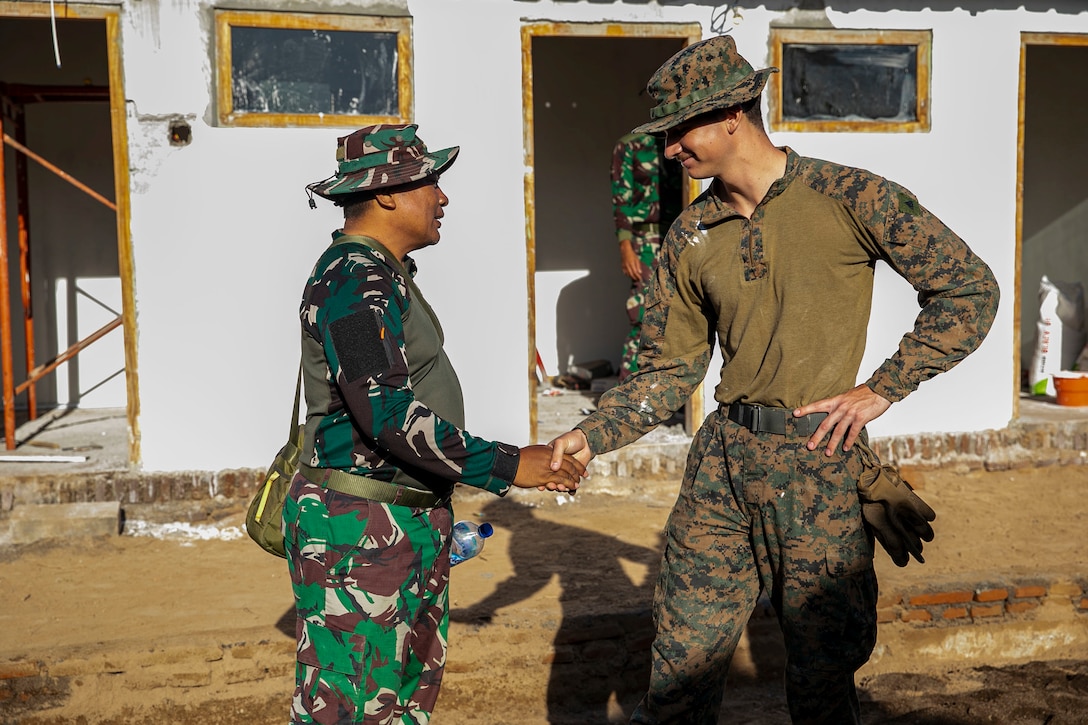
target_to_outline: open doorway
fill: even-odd
[[[139,459],[131,259],[128,231],[128,168],[117,9],[66,4],[51,16],[48,4],[6,5],[0,13],[0,96],[3,102],[3,210],[7,297],[4,401],[6,448],[13,448],[12,423],[79,409],[103,410],[125,419],[130,464]]]
[[[1076,304],[1077,310],[1058,310],[1061,317],[1082,319],[1080,331],[1075,323],[1062,324],[1062,344],[1047,352],[1061,357],[1061,369],[1071,370],[1087,340],[1083,300],[1088,289],[1088,180],[1079,161],[1088,154],[1088,35],[1023,33],[1021,42],[1020,137],[1018,181],[1017,278],[1017,306],[1016,313],[1020,359],[1016,417],[1021,415],[1019,404],[1022,395],[1033,403],[1054,403],[1053,392],[1032,391],[1032,370],[1040,311],[1040,285],[1043,277],[1062,288],[1062,297]]]
[[[541,405],[548,404],[537,381],[562,376],[578,363],[605,361],[617,371],[629,326],[625,306],[630,281],[622,272],[612,216],[610,169],[612,149],[618,138],[646,119],[652,103],[644,91],[646,82],[662,62],[702,35],[699,25],[609,25],[543,23],[524,27],[526,149],[530,324],[531,433],[535,440],[545,441],[579,421],[601,390],[586,389],[586,401],[567,401],[542,416]],[[701,404],[699,410],[686,412],[701,419]]]

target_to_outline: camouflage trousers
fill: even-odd
[[[640,262],[641,279],[632,281],[628,296],[625,304],[627,316],[631,326],[624,341],[618,378],[623,379],[628,375],[637,371],[637,355],[640,345],[641,325],[644,314],[646,297],[649,291],[648,287],[651,279],[654,260],[660,247],[661,236],[657,232],[636,234],[631,242]]]
[[[296,607],[297,663],[291,722],[327,724],[422,725],[430,721],[444,672],[448,626],[449,536],[453,522],[450,508],[420,509],[386,504],[330,491],[297,474],[284,505],[285,542]]]
[[[631,718],[632,723],[715,725],[718,721],[729,664],[761,591],[768,592],[783,633],[787,656],[785,686],[793,723],[859,724],[861,720],[853,673],[867,661],[875,644],[877,584],[873,566],[873,546],[863,525],[856,482],[863,469],[856,450],[827,457],[822,448],[809,452],[805,446],[807,435],[755,433],[728,420],[722,411],[710,414],[692,444],[681,489],[667,524],[665,552],[654,598],[655,638],[649,689]]]

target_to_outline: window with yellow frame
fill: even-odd
[[[772,28],[770,39],[770,64],[779,68],[781,73],[772,74],[768,85],[769,127],[775,131],[919,132],[929,130],[930,67],[932,32],[928,30],[853,30],[826,28]]]
[[[411,17],[337,15],[219,10],[216,14],[218,122],[228,126],[355,126],[377,123],[404,123],[412,120],[412,98]]]

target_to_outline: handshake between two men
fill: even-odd
[[[898,567],[905,567],[911,557],[923,564],[923,542],[931,542],[935,536],[931,524],[937,515],[899,475],[894,466],[882,465],[860,434],[865,424],[885,411],[890,404],[865,386],[859,386],[846,394],[797,409],[793,415],[800,417],[813,412],[829,412],[828,416],[807,442],[809,450],[815,450],[830,436],[825,453],[830,456],[841,443],[844,452],[857,445],[866,468],[857,484],[863,519],[868,530],[887,552]],[[545,446],[534,446],[550,452],[550,468],[554,475],[538,486],[539,490],[554,490],[575,493],[582,478],[588,476],[587,467],[594,455],[584,432],[576,428],[559,436]],[[853,402],[855,410],[853,415],[846,414]],[[831,415],[837,410],[841,416]]]
[[[593,455],[584,434],[576,429],[557,438],[548,444],[531,445],[520,448],[518,467],[512,485],[522,488],[536,488],[541,491],[554,491],[574,494],[580,485],[581,479],[588,476],[587,466]]]

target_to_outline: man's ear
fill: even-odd
[[[727,131],[731,134],[735,132],[739,126],[743,115],[742,109],[738,104],[722,110],[722,120],[726,125]]]
[[[374,200],[384,209],[393,210],[396,208],[395,194],[377,192],[374,196]]]

